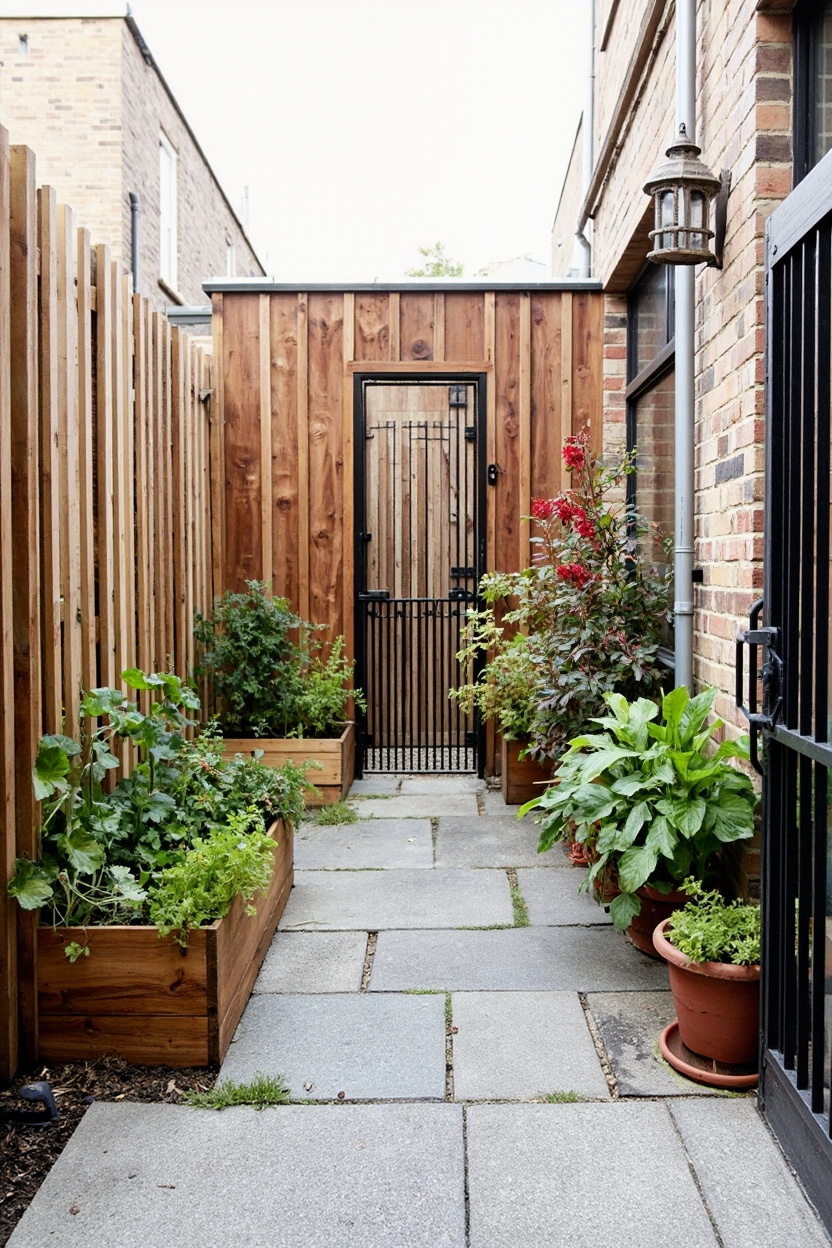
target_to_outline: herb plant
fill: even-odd
[[[642,907],[636,891],[646,884],[666,893],[690,876],[706,881],[724,844],[753,835],[756,797],[749,777],[732,765],[728,759],[748,757],[746,741],[725,741],[711,754],[707,746],[723,721],[705,725],[717,691],[713,687],[692,698],[684,687],[664,696],[661,710],[647,698],[629,702],[621,694],[605,694],[609,715],[591,720],[605,731],[573,737],[559,765],[555,783],[521,809],[521,815],[534,808],[542,829],[538,848],[541,853],[569,835],[590,848],[592,860],[584,886],[615,873],[620,893],[611,902],[610,913],[616,925],[625,929]]]
[[[728,901],[717,891],[706,891],[698,881],[688,878],[683,887],[692,899],[681,909],[674,912],[670,926],[664,932],[671,944],[693,962],[721,962],[739,965],[757,965],[760,960],[761,934],[761,912],[758,906],[736,900]]]
[[[524,740],[529,736],[537,707],[536,687],[537,669],[529,650],[526,637],[521,633],[507,639],[505,628],[497,624],[493,604],[482,610],[469,610],[461,639],[462,647],[456,656],[462,667],[467,683],[449,691],[449,696],[457,700],[463,713],[467,715],[477,711],[484,722],[495,718],[499,730],[506,740]],[[490,655],[478,675],[474,676],[476,661],[484,655]]]

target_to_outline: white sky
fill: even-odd
[[[587,64],[587,0],[131,0],[133,16],[233,206],[240,212],[244,187],[249,186],[250,234],[269,272],[281,280],[395,280],[421,261],[416,248],[441,240],[470,276],[486,263],[528,254],[549,265],[549,234],[580,115]],[[95,12],[85,0],[53,0],[49,3],[3,0],[0,9],[18,14]],[[122,5],[98,3],[98,11],[124,12]]]

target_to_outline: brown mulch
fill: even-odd
[[[138,1067],[116,1058],[103,1058],[95,1061],[36,1066],[18,1075],[10,1087],[0,1092],[0,1108],[41,1108],[21,1101],[16,1092],[25,1084],[41,1080],[48,1081],[55,1096],[59,1118],[53,1126],[35,1126],[0,1122],[0,1248],[6,1244],[18,1222],[92,1101],[118,1101],[179,1103],[183,1091],[204,1090],[213,1086],[216,1072],[202,1068]]]

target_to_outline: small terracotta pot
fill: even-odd
[[[639,914],[634,917],[627,929],[626,933],[632,944],[651,957],[657,957],[653,939],[654,930],[658,924],[667,919],[677,910],[685,905],[689,899],[687,894],[679,890],[674,890],[669,893],[662,893],[648,885],[644,885],[636,891],[641,900],[641,909]]]
[[[724,1064],[737,1065],[754,1063],[758,1055],[760,966],[740,966],[717,962],[693,963],[671,944],[664,931],[672,919],[666,919],[657,925],[653,935],[655,949],[668,963],[671,989],[676,1007],[681,1040],[692,1052]]]

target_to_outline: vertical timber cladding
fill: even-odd
[[[560,451],[564,436],[589,424],[595,445],[601,446],[602,294],[584,287],[397,289],[392,288],[305,290],[230,282],[213,282],[215,352],[219,363],[221,434],[213,444],[221,449],[225,483],[225,516],[216,520],[224,530],[223,587],[241,589],[248,578],[271,580],[273,592],[287,597],[299,613],[345,636],[348,654],[354,654],[353,373],[486,372],[487,463],[497,465],[497,483],[486,490],[487,567],[507,571],[525,566],[530,559],[528,516],[531,498],[555,494],[564,487]],[[492,743],[485,770],[494,771]]]

